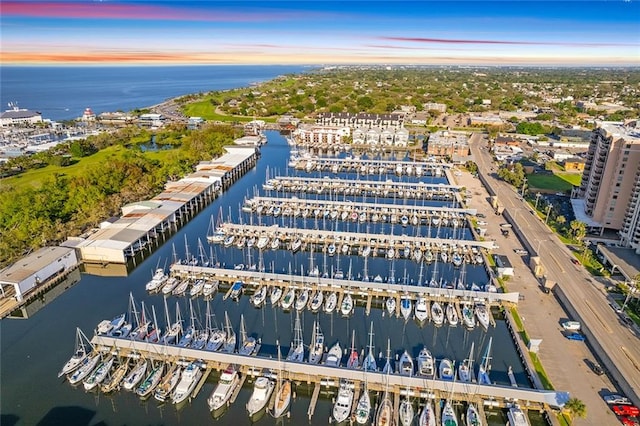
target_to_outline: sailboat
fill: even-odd
[[[148,365],[148,361],[145,359],[141,359],[137,364],[129,373],[124,379],[123,384],[125,390],[132,391],[140,382],[144,378],[147,371]]]
[[[311,364],[318,364],[321,360],[324,353],[324,335],[321,330],[319,322],[314,321],[314,326],[311,343],[310,345],[308,362]]]
[[[447,400],[442,410],[441,416],[442,426],[457,426],[458,422],[456,414],[451,404],[450,400]]]
[[[67,376],[69,383],[74,384],[78,383],[88,377],[97,366],[101,359],[101,355],[98,353],[94,353],[93,355],[89,355],[84,359],[76,370],[71,375]]]
[[[352,340],[351,351],[349,357],[347,361],[347,368],[352,369],[358,369],[360,366],[359,360],[359,356],[358,352],[355,348],[355,330],[353,330],[352,335]]]
[[[346,317],[352,314],[354,306],[353,299],[350,293],[345,293],[342,302],[340,309],[342,315]]]
[[[440,362],[439,369],[439,378],[442,380],[452,381],[455,377],[455,372],[452,361],[447,358],[443,358]]]
[[[280,301],[281,298],[283,293],[282,288],[278,286],[274,286],[271,290],[270,297],[270,301],[271,305],[275,307]]]
[[[340,367],[342,356],[342,349],[338,341],[329,349],[325,361],[325,365],[327,366]]]
[[[383,368],[382,372],[385,374],[393,374],[394,370],[392,364],[390,360],[390,339],[388,339],[387,349],[386,356],[386,362],[384,367]]]
[[[278,378],[275,391],[275,399],[271,413],[274,418],[279,418],[283,416],[288,410],[290,404],[292,391],[292,385],[290,380],[283,380],[283,371],[281,370],[278,374]],[[278,345],[278,362],[280,362],[280,348]]]
[[[488,329],[490,320],[489,319],[489,313],[485,304],[483,303],[477,303],[475,306],[475,313],[481,326],[486,330]]]
[[[375,426],[392,426],[396,423],[393,414],[393,405],[387,391],[385,391],[384,395],[377,411],[375,421]]]
[[[395,313],[396,309],[396,301],[395,297],[391,296],[386,299],[385,305],[386,303],[386,309],[389,315],[391,316]]]
[[[151,370],[151,371],[145,379],[136,390],[136,394],[137,394],[142,398],[148,397],[151,393],[160,382],[162,378],[164,371],[164,363],[161,363]]]
[[[255,338],[247,335],[246,330],[243,313],[241,315],[240,328],[240,337],[239,348],[238,353],[242,355],[254,355],[257,348],[257,342]]]
[[[462,312],[463,322],[466,328],[470,329],[471,331],[474,327],[475,329],[475,324],[476,322],[474,314],[473,309],[470,303],[466,302],[464,302],[462,308]]]
[[[430,351],[424,346],[423,347],[418,354],[417,361],[417,375],[424,376],[430,378],[434,378],[435,374],[434,361],[433,357]]]
[[[400,358],[399,363],[399,374],[407,376],[413,376],[413,359],[406,349]]]
[[[482,361],[479,366],[478,377],[478,383],[484,385],[491,385],[492,383],[489,376],[490,364],[490,354],[492,342],[492,337],[490,337],[487,347],[483,356]]]
[[[296,311],[300,312],[301,311],[305,308],[308,302],[309,296],[309,289],[304,288],[298,297],[295,302],[295,306]]]
[[[227,311],[225,311],[225,328],[226,338],[223,347],[222,351],[226,353],[231,353],[235,352],[236,344],[237,339],[236,334],[231,325],[228,315]]]
[[[295,288],[291,287],[284,296],[280,303],[283,310],[289,310],[294,303],[296,295],[295,292]]]
[[[176,364],[174,364],[165,375],[154,391],[154,398],[159,401],[164,402],[171,394],[171,393],[178,383],[181,377],[182,369]]]
[[[83,381],[83,386],[87,391],[92,389],[99,385],[106,377],[112,366],[114,361],[114,357],[110,356],[107,360],[101,362],[97,368]]]
[[[113,391],[119,387],[120,383],[127,373],[129,366],[128,361],[123,361],[118,367],[112,374],[106,378],[100,386],[100,390],[104,393],[109,393]]]
[[[430,399],[425,404],[421,413],[419,424],[422,426],[436,426],[436,418],[432,402]]]
[[[337,294],[334,290],[334,292],[331,292],[325,300],[324,307],[324,311],[329,314],[333,312],[335,310],[337,303]]]
[[[316,291],[311,299],[310,306],[311,311],[315,313],[319,311],[323,304],[324,298],[323,292],[321,290],[317,290],[319,291]]]
[[[85,342],[90,345],[89,341],[80,329],[81,328],[76,328],[75,350],[72,356],[66,363],[58,374],[58,377],[61,377],[72,372],[79,367],[86,358],[88,354],[87,347],[85,344]]]
[[[415,414],[413,406],[408,396],[403,398],[400,405],[399,410],[399,415],[400,421],[403,426],[410,426],[412,422],[413,418]]]
[[[444,312],[442,308],[440,303],[438,301],[434,301],[431,305],[431,317],[435,326],[440,326],[443,324],[444,320]]]
[[[367,382],[365,381],[364,389],[358,401],[355,412],[355,419],[357,424],[366,424],[369,420],[371,413],[371,402],[369,394]]]
[[[266,300],[267,288],[266,286],[262,286],[251,296],[250,301],[256,308],[259,308]]]
[[[446,314],[447,320],[450,326],[457,326],[459,319],[457,311],[455,307],[454,303],[450,302],[451,303],[447,303],[445,310],[446,310]]]
[[[185,348],[190,346],[196,334],[195,317],[193,312],[193,308],[191,300],[189,300],[190,310],[190,324],[178,342],[177,346]]]
[[[294,337],[292,341],[290,349],[286,359],[287,361],[298,362],[303,362],[304,356],[304,346],[300,321],[299,313],[297,311],[295,320],[294,331]]]
[[[373,322],[371,322],[370,326],[369,339],[368,352],[363,362],[363,369],[366,373],[366,371],[371,371],[376,372],[378,369],[377,364],[374,353],[373,336]]]
[[[225,236],[224,232],[221,228],[222,222],[222,208],[221,206],[218,218],[218,227],[215,226],[214,221],[213,214],[211,215],[209,227],[207,234],[207,241],[210,243],[223,243]]]
[[[477,408],[474,403],[469,403],[466,413],[466,426],[483,426],[484,424]]]
[[[337,423],[345,422],[348,418],[351,411],[351,407],[353,402],[354,393],[350,382],[343,380],[341,382],[337,397],[333,407],[332,413],[333,417]]]
[[[468,383],[472,381],[473,377],[472,378],[473,366],[473,361],[474,341],[472,343],[468,358],[463,360],[463,362],[459,364],[458,371],[458,376],[460,381]]]

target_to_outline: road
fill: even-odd
[[[566,296],[577,318],[570,318],[581,321],[589,344],[620,389],[638,405],[640,401],[640,342],[630,329],[625,326],[610,305],[601,287],[584,268],[570,263],[573,256],[570,251],[544,223],[537,215],[530,213],[530,208],[518,195],[511,186],[496,178],[492,170],[494,166],[483,135],[473,135],[470,141],[471,149],[482,175],[498,198],[533,249],[538,252],[547,277],[555,282]],[[561,345],[563,349],[549,357],[551,368],[550,374],[553,382],[560,390],[559,381],[571,386],[564,389],[581,398],[590,408],[593,397],[586,394],[586,390],[600,397],[613,389],[607,385],[603,378],[591,374],[587,384],[581,385],[582,380],[577,380],[584,362],[579,351],[574,350],[580,342],[568,341]],[[527,331],[533,325],[538,335],[531,335],[543,339],[544,352],[549,353],[547,345],[557,339],[557,326],[560,318],[546,318],[535,313],[541,308],[534,301],[524,300],[519,310],[531,312],[528,317],[534,320],[526,323]],[[607,408],[600,398],[600,406],[594,406],[590,413],[595,409]],[[547,302],[557,304],[555,300],[548,296]],[[548,358],[541,353],[546,368]],[[571,343],[569,351],[565,351],[567,342]],[[549,321],[554,327],[548,326]]]

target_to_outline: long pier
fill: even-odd
[[[558,408],[563,405],[564,393],[547,390],[527,389],[518,387],[446,381],[417,376],[406,376],[373,372],[305,363],[289,362],[271,358],[214,352],[103,336],[94,336],[91,342],[98,351],[115,353],[119,356],[133,355],[152,359],[180,361],[189,360],[201,360],[204,368],[220,369],[229,364],[237,364],[246,375],[248,371],[265,370],[277,371],[286,378],[294,381],[308,384],[319,383],[324,386],[337,387],[341,380],[348,380],[359,386],[366,381],[368,388],[372,391],[380,391],[389,390],[395,393],[408,393],[413,396],[425,398],[446,398],[459,401],[481,400],[484,405],[504,407],[511,403],[518,402],[523,408],[542,409],[548,406]]]
[[[173,264],[171,268],[171,274],[186,278],[190,277],[214,280],[230,285],[237,281],[243,281],[246,286],[258,289],[263,285],[287,288],[292,287],[300,289],[314,289],[318,291],[335,291],[340,294],[349,293],[357,299],[399,297],[405,295],[414,300],[421,296],[432,299],[447,300],[482,301],[490,305],[495,304],[517,305],[519,298],[519,292],[499,293],[469,290],[441,288],[422,286],[358,281],[263,272]],[[397,307],[401,306],[398,300]]]
[[[290,165],[299,170],[304,170],[308,172],[315,171],[331,172],[336,173],[345,172],[349,172],[372,175],[379,175],[394,174],[400,176],[415,176],[419,177],[426,174],[433,176],[438,176],[442,175],[444,169],[452,168],[453,164],[445,163],[429,162],[394,160],[368,159],[353,158],[305,158],[295,157],[290,160]]]
[[[263,186],[263,190],[269,190],[323,194],[329,193],[338,194],[396,198],[406,198],[425,199],[443,201],[450,201],[455,200],[455,192],[460,191],[460,186],[455,185],[435,184],[420,182],[395,182],[390,180],[384,181],[358,180],[331,178],[317,178],[285,177],[281,176],[269,179]]]
[[[335,212],[337,218],[353,221],[361,221],[363,213],[365,219],[371,219],[376,213],[380,221],[384,222],[399,223],[403,215],[414,225],[428,223],[434,219],[462,219],[466,215],[475,215],[478,210],[469,208],[441,207],[410,205],[405,205],[328,200],[318,200],[291,198],[265,197],[258,196],[245,201],[243,205],[242,210],[248,213],[253,213],[275,215],[302,217],[321,217]]]

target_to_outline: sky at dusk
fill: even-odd
[[[0,2],[1,42],[0,59],[2,64],[340,64],[366,63],[520,65],[640,65],[640,1],[543,1],[444,1],[288,1],[284,2],[216,1],[11,1]]]

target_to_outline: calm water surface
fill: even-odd
[[[206,234],[212,216],[217,217],[221,208],[225,217],[230,213],[236,223],[240,215],[239,207],[246,196],[262,186],[268,166],[272,177],[275,170],[285,173],[289,149],[284,138],[275,132],[268,132],[269,141],[257,166],[183,228],[125,278],[84,275],[81,281],[27,320],[5,320],[1,322],[0,355],[2,425],[109,425],[238,424],[250,424],[244,407],[253,389],[248,380],[235,403],[218,419],[213,419],[205,402],[217,380],[213,375],[197,397],[178,411],[172,404],[160,405],[153,399],[145,402],[124,391],[108,396],[84,392],[83,387],[73,388],[65,380],[57,378],[57,373],[73,351],[75,327],[79,327],[89,334],[101,319],[110,318],[127,309],[129,291],[138,302],[155,306],[161,325],[165,316],[162,296],[146,294],[144,287],[156,265],[169,264],[174,248],[179,257],[184,255],[186,243],[193,254],[201,240],[207,253]],[[503,320],[486,333],[478,329],[470,332],[461,327],[434,327],[428,324],[421,328],[417,324],[386,316],[381,309],[373,309],[370,316],[365,316],[363,306],[358,305],[355,315],[347,319],[334,315],[303,313],[301,317],[305,342],[309,342],[314,320],[319,320],[328,345],[340,340],[342,348],[350,346],[352,331],[355,330],[355,347],[363,348],[367,346],[370,321],[375,325],[375,353],[385,353],[389,338],[393,357],[407,348],[415,356],[423,345],[427,346],[436,358],[446,357],[458,361],[467,358],[472,342],[475,346],[474,359],[480,358],[489,340],[493,336],[491,379],[500,384],[509,384],[507,370],[511,365],[520,386],[530,387]],[[263,339],[262,356],[276,356],[279,341],[285,354],[292,338],[295,315],[270,307],[254,309],[245,295],[239,302],[224,301],[219,294],[210,304],[219,324],[227,311],[236,330],[243,313],[249,334]],[[293,271],[308,270],[310,253],[298,253],[295,257],[284,251],[268,251],[263,260],[267,270],[288,271],[290,263]],[[294,425],[308,422],[306,413],[312,388],[298,387],[290,418],[279,422]],[[420,272],[414,261],[398,260],[392,265],[396,279],[416,283]],[[239,250],[215,247],[215,256],[228,267],[235,263],[247,263],[247,254]],[[332,394],[322,394],[311,424],[326,424],[332,408]],[[391,265],[385,259],[372,259],[367,265],[370,276],[390,274]],[[346,273],[350,263],[354,277],[362,274],[362,260],[355,256],[341,256],[339,265]],[[466,281],[484,284],[488,278],[481,266],[467,266],[464,271]],[[452,281],[463,272],[447,264],[439,264],[435,275]],[[321,268],[337,267],[338,257],[325,260],[318,252],[312,261]],[[187,299],[169,298],[171,316],[177,299],[184,319],[188,317]],[[427,229],[396,228],[395,234],[426,235]],[[195,300],[194,311],[204,323],[206,306],[202,300]],[[490,413],[490,424],[505,425],[504,413]],[[423,269],[425,282],[435,274],[432,265]],[[268,415],[259,420],[259,424],[275,424]],[[386,227],[373,232],[390,232]],[[243,222],[250,219],[243,214]]]

